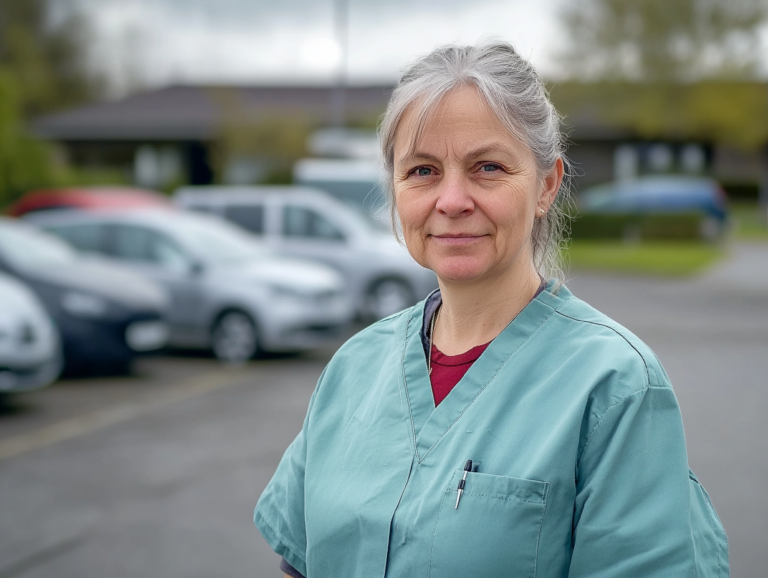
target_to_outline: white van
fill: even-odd
[[[297,185],[318,189],[349,205],[361,210],[367,216],[371,216],[378,224],[388,227],[390,222],[389,216],[385,214],[385,196],[382,185],[383,181],[382,169],[378,160],[364,159],[305,158],[296,162],[293,171],[293,182]]]

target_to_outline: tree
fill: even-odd
[[[101,94],[103,86],[102,78],[89,70],[87,59],[87,27],[84,18],[74,10],[72,3],[56,0],[56,7],[61,13],[60,17],[54,18],[54,0],[0,0],[0,65],[13,77],[24,117],[28,118],[53,110],[83,103]]]
[[[761,27],[768,19],[768,2],[762,0],[585,0],[566,4],[562,14],[567,40],[565,50],[560,54],[564,75],[571,79],[589,80],[636,81],[660,83],[714,79],[742,80],[754,78],[760,62],[759,48]]]
[[[53,146],[36,139],[27,133],[24,125],[30,118],[49,111],[82,103],[100,95],[102,86],[101,79],[89,71],[87,64],[85,22],[72,8],[71,2],[56,0],[56,9],[68,8],[55,19],[53,12],[54,0],[0,0],[0,207],[12,201],[27,190],[38,187],[63,184],[74,177],[73,173],[57,161]]]
[[[11,201],[25,191],[37,187],[54,184],[64,175],[57,170],[53,152],[49,146],[25,134],[21,117],[21,109],[15,82],[12,75],[0,69],[0,207]]]
[[[587,109],[611,126],[630,130],[644,139],[698,140],[726,143],[746,150],[759,148],[768,141],[768,87],[755,81],[761,55],[757,48],[762,25],[768,22],[768,2],[760,0],[585,0],[565,7],[562,16],[567,35],[566,50],[560,55],[567,82],[557,84],[552,91],[553,100],[567,115]]]

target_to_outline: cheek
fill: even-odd
[[[395,206],[404,232],[408,231],[412,233],[420,230],[429,214],[429,208],[422,197],[409,190],[395,190]]]

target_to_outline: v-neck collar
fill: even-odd
[[[405,341],[402,359],[403,386],[409,414],[413,446],[418,461],[422,462],[432,449],[492,381],[500,370],[517,352],[522,346],[572,294],[562,285],[557,296],[550,293],[554,281],[550,281],[546,289],[533,299],[493,341],[443,401],[435,408],[427,367],[421,332],[425,311],[423,302],[412,309],[406,320]]]

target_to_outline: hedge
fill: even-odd
[[[710,227],[706,227],[707,216],[700,213],[658,213],[636,214],[615,213],[607,214],[588,213],[575,215],[571,223],[571,235],[573,239],[611,240],[622,239],[627,241],[656,240],[696,240],[712,236]]]

